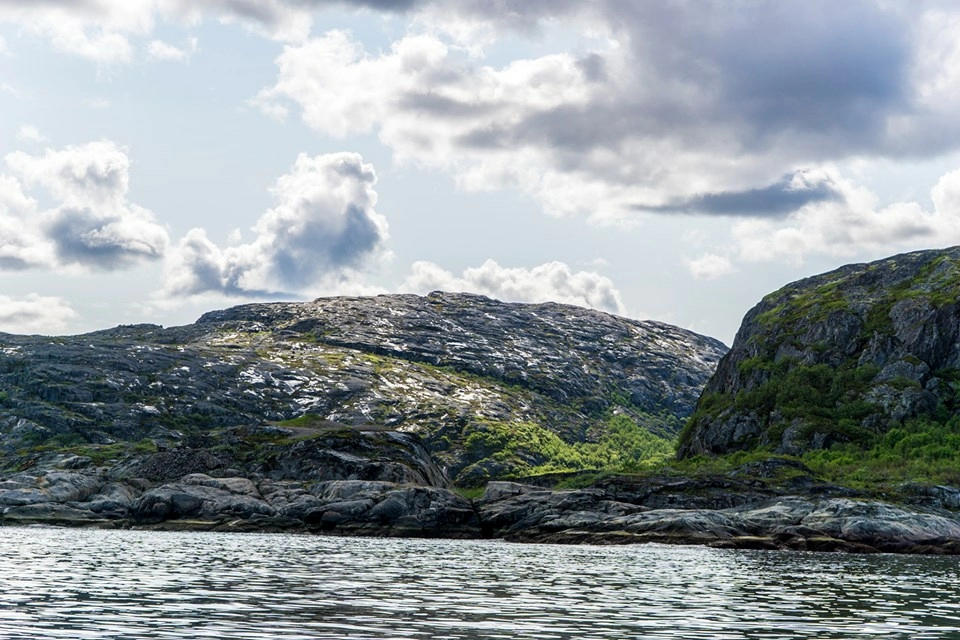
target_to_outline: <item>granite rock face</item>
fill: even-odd
[[[713,454],[767,447],[779,453],[796,454],[845,442],[864,442],[917,417],[944,420],[960,412],[960,394],[956,391],[960,372],[960,248],[904,254],[867,264],[851,265],[789,285],[769,295],[747,313],[730,351],[724,356],[699,401],[698,408],[681,440],[680,455]]]
[[[605,415],[625,414],[652,432],[672,437],[692,410],[703,385],[726,348],[719,342],[666,324],[628,320],[599,312],[556,304],[506,304],[475,295],[435,293],[428,296],[398,295],[357,298],[329,298],[303,303],[252,304],[207,314],[191,325],[166,329],[151,325],[125,326],[79,336],[55,337],[0,335],[0,449],[15,466],[28,466],[50,449],[70,450],[89,458],[88,445],[120,462],[134,454],[158,450],[165,456],[137,473],[156,480],[232,467],[241,472],[294,478],[382,480],[444,486],[446,479],[482,481],[520,472],[550,461],[544,452],[522,447],[506,457],[497,438],[524,426],[575,443],[603,438]],[[268,434],[271,424],[287,431]],[[367,463],[382,461],[379,471]],[[351,440],[350,430],[363,433]]]

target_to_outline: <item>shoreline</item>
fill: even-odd
[[[107,529],[237,532],[444,539],[495,539],[513,543],[619,545],[652,543],[707,546],[715,548],[826,552],[960,555],[960,515],[944,508],[906,507],[869,499],[791,495],[761,497],[731,493],[724,499],[741,504],[719,508],[691,505],[655,506],[600,488],[554,490],[500,480],[488,483],[483,496],[471,501],[449,489],[379,481],[331,480],[312,483],[215,477],[193,473],[175,482],[136,491],[137,479],[124,482],[76,472],[46,471],[34,476],[22,473],[0,482],[0,526],[42,525]],[[661,496],[655,501],[682,502],[677,496]]]

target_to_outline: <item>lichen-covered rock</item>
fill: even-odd
[[[867,264],[849,265],[821,275],[795,282],[769,295],[747,313],[733,345],[706,386],[694,414],[681,438],[680,455],[713,454],[764,447],[780,453],[797,454],[843,442],[867,443],[888,430],[917,418],[943,419],[960,411],[960,395],[955,388],[960,372],[960,248],[904,254]]]
[[[630,320],[591,310],[556,304],[507,304],[476,295],[436,293],[426,296],[398,295],[354,298],[323,298],[312,302],[253,304],[207,314],[191,325],[169,328],[150,325],[124,326],[79,336],[57,337],[0,335],[0,451],[20,465],[36,464],[53,443],[74,454],[71,465],[131,463],[125,475],[167,483],[192,472],[218,476],[231,469],[252,473],[259,462],[268,463],[260,472],[275,477],[329,479],[347,477],[443,485],[440,475],[477,482],[522,472],[550,461],[549,454],[528,448],[506,457],[470,435],[480,430],[516,431],[517,425],[531,425],[568,443],[597,442],[606,432],[605,418],[613,412],[630,416],[645,429],[672,439],[693,408],[701,389],[726,347],[717,341],[662,323]],[[382,452],[393,447],[398,455],[381,457],[306,443],[297,450],[269,451],[261,446],[271,439],[263,426],[306,416],[314,421],[295,425],[291,440],[343,429],[384,432],[376,445]],[[421,463],[417,445],[438,461],[436,470]],[[419,445],[404,440],[401,432],[418,436]],[[247,438],[237,430],[261,429]],[[324,465],[337,468],[324,477]]]

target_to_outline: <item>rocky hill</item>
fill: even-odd
[[[940,429],[937,441],[922,443],[926,447],[944,447],[956,451],[948,442],[960,412],[960,248],[903,254],[868,264],[851,265],[788,285],[769,295],[747,313],[731,349],[708,384],[681,439],[680,456],[760,449],[795,455],[843,442],[865,447],[882,442],[902,460],[910,456],[903,449],[907,436],[916,435],[917,444],[935,428]],[[931,449],[923,453],[936,459],[939,454]]]
[[[633,321],[562,305],[514,305],[458,293],[330,299],[308,303],[247,305],[206,315],[185,327],[134,326],[70,337],[0,336],[0,525],[46,525],[503,539],[519,541],[620,544],[652,541],[739,548],[960,553],[960,489],[917,482],[865,491],[821,479],[799,459],[780,457],[656,465],[639,474],[617,474],[643,458],[671,457],[673,437],[726,348],[713,340],[663,324]],[[700,406],[684,446],[704,450],[712,424],[734,423],[743,395],[724,400],[719,381],[733,372],[748,393],[774,383],[776,408],[748,415],[771,430],[790,415],[789,426],[815,444],[830,433],[817,418],[865,405],[857,428],[869,429],[903,406],[909,415],[948,398],[950,359],[920,360],[921,347],[942,338],[908,323],[913,318],[941,318],[943,286],[914,289],[918,277],[929,285],[956,267],[920,257],[900,258],[894,281],[885,269],[858,267],[775,294],[755,311]],[[800,446],[799,435],[776,440],[776,446]],[[764,442],[762,430],[735,446]],[[606,473],[550,474],[579,469],[605,469]],[[924,373],[915,381],[904,382],[914,369]],[[525,476],[525,484],[496,480]],[[557,488],[559,478],[580,488]],[[876,301],[890,312],[877,318]],[[861,283],[848,290],[846,275]],[[784,387],[802,395],[783,396]]]
[[[590,310],[555,304],[506,304],[476,295],[435,293],[425,297],[408,295],[321,299],[306,303],[251,304],[206,314],[192,325],[170,328],[148,325],[128,326],[72,337],[0,336],[0,445],[7,465],[26,468],[52,456],[76,455],[73,465],[110,465],[114,472],[155,481],[228,469],[236,475],[315,480],[356,479],[443,485],[450,479],[461,485],[544,470],[573,469],[629,461],[629,444],[655,436],[675,437],[726,347],[717,341],[661,323],[633,321]]]

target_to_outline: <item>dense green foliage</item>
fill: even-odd
[[[681,435],[681,441],[690,436],[690,431],[699,420],[717,415],[730,408],[743,412],[750,412],[768,423],[772,412],[778,412],[780,419],[768,434],[769,442],[779,442],[784,426],[795,419],[802,419],[806,433],[814,431],[832,435],[836,440],[863,443],[868,442],[872,434],[860,426],[863,419],[877,411],[874,405],[861,399],[880,370],[874,366],[855,366],[854,362],[838,369],[825,364],[806,366],[794,364],[792,360],[784,359],[774,365],[760,359],[751,359],[740,363],[742,372],[751,371],[763,367],[767,377],[766,381],[749,391],[742,390],[734,396],[719,393],[707,394],[703,396]]]
[[[776,455],[765,449],[756,449],[712,457],[699,456],[679,461],[672,461],[660,469],[661,472],[691,476],[739,473],[746,464],[772,461],[796,462],[796,466],[783,465],[776,480],[785,480],[804,473],[802,465],[808,468],[813,477],[846,487],[884,493],[895,491],[898,484],[906,482],[960,486],[960,416],[954,416],[942,423],[928,418],[912,420],[881,435],[874,435],[866,445],[850,443],[837,444],[830,448],[810,451],[800,456]]]
[[[838,445],[826,450],[811,451],[803,456],[803,461],[820,476],[832,481],[853,486],[902,481],[908,481],[960,485],[960,416],[954,416],[943,423],[927,418],[912,420],[879,436],[867,448],[848,445]]]
[[[613,415],[606,420],[602,436],[595,442],[566,442],[556,434],[535,423],[517,423],[483,422],[466,438],[465,447],[468,452],[474,452],[477,458],[488,458],[511,466],[515,477],[561,472],[589,470],[627,471],[647,468],[662,462],[673,455],[674,442],[653,434],[626,415]]]

